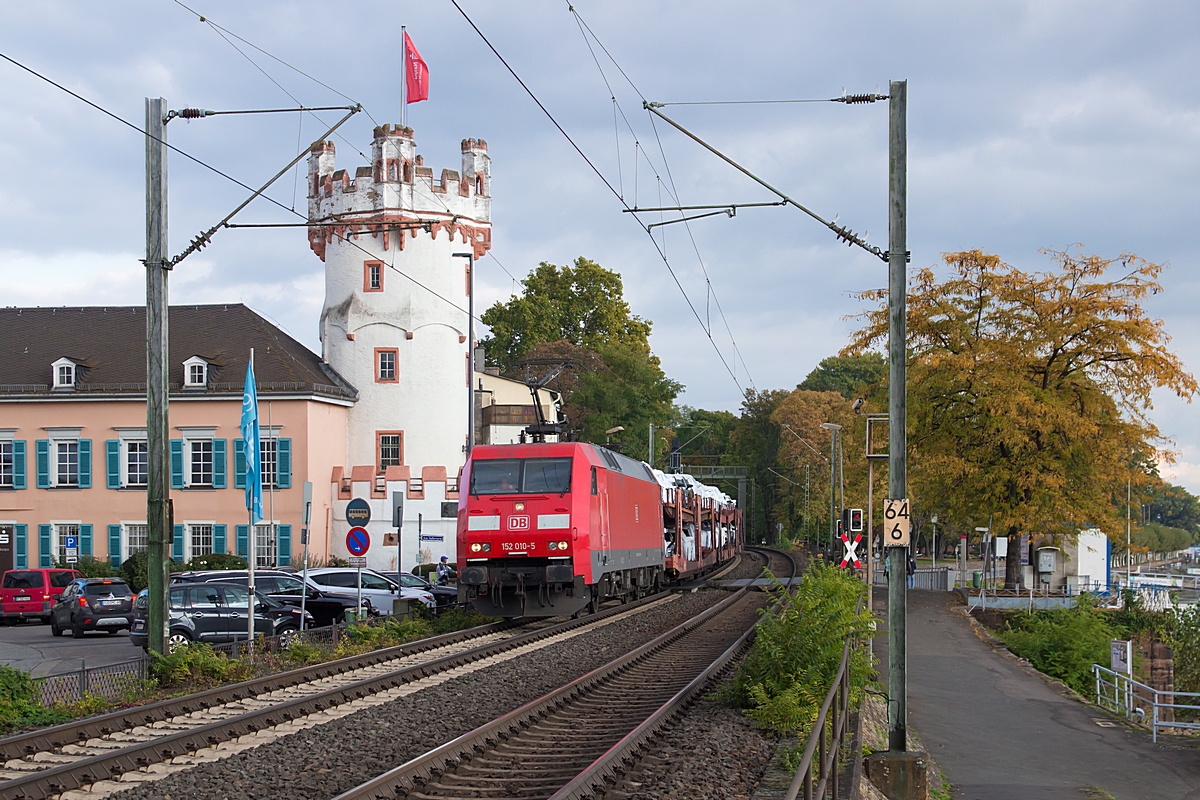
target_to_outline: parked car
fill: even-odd
[[[6,622],[37,618],[44,622],[49,621],[53,605],[64,590],[80,573],[71,569],[41,568],[6,570],[0,580],[0,618]]]
[[[420,589],[431,593],[435,599],[436,605],[439,610],[457,603],[458,594],[456,586],[437,585],[417,575],[407,573],[387,572],[381,572],[380,574],[405,588]]]
[[[85,630],[104,630],[110,635],[132,627],[134,595],[124,580],[117,578],[89,578],[77,577],[65,587],[52,608],[50,618],[51,633],[55,636],[61,636],[65,630],[70,630],[74,638],[83,638]]]
[[[370,599],[372,604],[381,614],[391,615],[394,599],[399,598],[418,601],[431,609],[436,607],[436,601],[431,593],[423,589],[402,587],[397,583],[372,570],[364,569],[360,571],[362,576],[362,595]],[[333,567],[308,570],[309,578],[321,587],[327,587],[335,591],[356,593],[358,589],[357,575],[359,571],[354,568],[344,568]]]
[[[178,583],[169,587],[169,614],[168,635],[171,648],[193,642],[220,643],[247,639],[248,592],[246,587],[228,583]],[[254,627],[256,635],[288,637],[300,629],[301,613],[299,609],[283,605],[256,591],[255,618]],[[133,643],[144,648],[148,647],[148,624],[149,606],[147,593],[143,589],[134,605],[134,619],[130,637]],[[305,627],[314,627],[310,614],[305,621]]]
[[[355,608],[358,602],[356,594],[333,592],[310,583],[307,588],[307,596],[304,600],[304,607],[312,616],[315,626],[326,626],[340,622],[344,619],[346,610]],[[300,576],[281,570],[255,570],[255,590],[284,605],[299,608],[305,586]],[[173,573],[170,578],[173,583],[188,582],[226,582],[244,586],[248,585],[248,573],[244,570],[222,570]],[[368,614],[376,613],[369,599],[364,597],[362,603],[364,612]]]

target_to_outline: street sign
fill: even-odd
[[[347,549],[352,556],[365,556],[370,546],[370,536],[366,529],[361,527],[352,527],[347,534],[346,541]]]
[[[858,569],[862,567],[861,562],[857,554],[857,548],[863,538],[861,533],[857,534],[852,542],[850,540],[847,534],[843,533],[841,539],[845,548],[844,556],[839,567],[845,568],[848,563],[852,561],[855,568]]]
[[[444,535],[421,535],[420,538],[421,541],[444,541]]]
[[[392,494],[392,527],[399,529],[402,527],[404,493],[401,491],[394,491]]]
[[[367,565],[367,561],[366,557],[352,556],[348,558],[350,567],[361,568],[365,568]]]
[[[886,499],[885,504],[885,533],[884,540],[885,547],[907,547],[910,543],[910,512],[909,499]]]
[[[1131,657],[1132,651],[1132,644],[1131,640],[1115,640],[1110,640],[1111,665],[1110,667],[1113,672],[1127,675],[1131,675],[1130,666],[1132,661]]]
[[[78,563],[78,537],[75,535],[66,535],[64,538],[65,563]]]
[[[365,499],[359,498],[355,498],[348,502],[346,508],[346,520],[353,526],[365,526],[371,521],[371,510],[370,505]]]

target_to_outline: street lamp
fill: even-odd
[[[625,430],[623,426],[617,426],[606,430],[606,447],[608,446],[610,441],[611,435],[621,432]]]
[[[468,333],[467,337],[468,349],[468,432],[465,450],[469,459],[474,444],[475,426],[475,406],[474,399],[475,367],[474,357],[475,347],[474,322],[474,251],[453,253],[451,257],[460,258],[467,258],[469,262],[468,271]]]

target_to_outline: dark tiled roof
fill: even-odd
[[[77,392],[128,394],[145,393],[146,374],[146,318],[145,307],[0,308],[0,395],[50,393],[51,364],[64,356],[79,365]],[[174,306],[169,309],[169,376],[172,394],[183,393],[183,362],[195,355],[209,363],[209,393],[241,393],[251,346],[255,352],[255,371],[259,394],[312,393],[347,399],[356,398],[357,391],[314,353],[243,304]]]

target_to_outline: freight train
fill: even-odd
[[[742,513],[728,496],[685,475],[665,475],[644,463],[588,442],[475,446],[461,476],[457,531],[459,602],[470,602],[484,615],[513,618],[572,615],[611,599],[631,600],[658,591],[663,585],[708,572],[733,558],[743,547]]]

